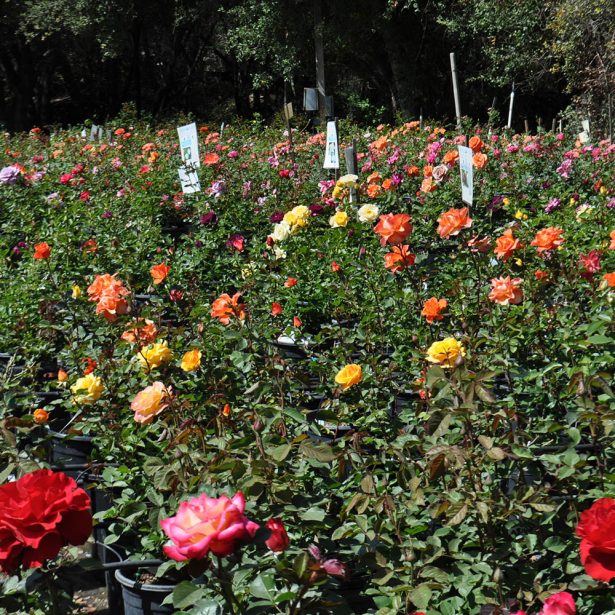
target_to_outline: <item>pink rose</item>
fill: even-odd
[[[211,498],[204,494],[181,503],[176,516],[161,520],[161,527],[174,544],[163,546],[164,553],[173,560],[180,561],[191,559],[203,559],[210,552],[220,557],[229,555],[235,551],[241,543],[249,542],[254,536],[259,526],[244,516],[245,498],[239,491],[232,499],[225,495],[218,498]]]
[[[573,596],[568,592],[560,592],[550,596],[544,603],[543,608],[538,615],[576,615],[576,608]]]

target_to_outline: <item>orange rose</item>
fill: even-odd
[[[441,215],[438,219],[438,225],[437,232],[441,238],[448,238],[456,235],[462,230],[466,228],[470,228],[472,224],[472,220],[469,216],[469,209],[467,208],[458,209],[452,208]]]
[[[218,154],[214,153],[207,153],[204,158],[204,164],[208,166],[217,164],[219,162],[220,158]]]
[[[51,250],[49,245],[45,242],[35,244],[35,250],[33,258],[37,260],[45,260],[49,258],[51,254]]]
[[[367,188],[367,193],[370,198],[374,198],[379,197],[382,191],[382,187],[379,185],[374,183],[370,183]]]
[[[610,232],[610,244],[608,249],[611,250],[615,250],[615,229]]]
[[[435,297],[430,297],[424,304],[421,314],[426,317],[426,321],[431,325],[436,320],[440,321],[444,318],[441,312],[447,307],[448,303],[446,299],[438,299]]]
[[[472,150],[474,154],[479,153],[482,149],[484,145],[483,141],[478,136],[474,136],[470,138],[469,142],[469,146]]]
[[[43,424],[47,423],[49,417],[49,413],[45,410],[41,408],[34,410],[33,417],[33,419],[36,424]]]
[[[609,287],[614,287],[615,285],[615,272],[610,272],[612,273],[607,273],[602,276],[602,279],[606,281],[606,282]]]
[[[523,281],[521,278],[516,278],[512,279],[509,276],[491,279],[492,289],[489,295],[489,299],[500,305],[517,304],[523,300],[523,292],[519,287]]]
[[[486,155],[482,153],[475,153],[472,159],[473,165],[473,166],[478,169],[482,169],[486,166],[488,159]]]
[[[283,308],[281,304],[277,302],[273,302],[272,305],[271,311],[271,315],[275,317],[283,312]]]
[[[87,292],[90,296],[89,301],[99,301],[103,294],[111,294],[119,296],[124,296],[129,294],[129,291],[124,287],[122,282],[113,275],[107,274],[97,275],[93,283],[88,287]]]
[[[132,326],[132,328],[125,331],[121,336],[121,340],[131,343],[151,343],[156,339],[158,332],[156,325],[153,321],[147,319],[143,320],[139,318]],[[146,324],[141,324],[143,322]]]
[[[423,175],[425,178],[429,178],[432,177],[433,169],[434,168],[430,165],[426,165],[423,170]]]
[[[395,188],[395,186],[393,184],[391,179],[388,178],[383,181],[382,186],[383,190],[388,191]]]
[[[427,177],[422,181],[420,189],[422,192],[429,193],[434,192],[437,188],[437,184],[435,184],[432,177]]]
[[[452,166],[456,163],[459,157],[458,151],[456,149],[448,151],[445,155],[444,154],[443,161],[444,163]]]
[[[167,408],[169,404],[171,391],[165,387],[162,382],[156,381],[152,385],[147,387],[137,394],[131,404],[131,410],[134,411],[134,420],[141,424],[147,424],[152,422],[153,418]]]
[[[549,274],[548,273],[548,272],[540,270],[536,270],[534,274],[536,280],[542,280],[547,278]]]
[[[416,166],[411,166],[407,168],[406,172],[409,177],[418,177],[420,174],[420,169]]]
[[[378,172],[372,172],[367,178],[367,183],[370,184],[375,183],[379,183],[382,179],[382,175]]]
[[[392,248],[392,251],[385,255],[385,268],[389,270],[393,273],[397,273],[403,271],[408,267],[414,265],[415,259],[415,255],[411,253],[408,245],[397,245]]]
[[[236,317],[238,319],[244,321],[246,314],[245,309],[245,305],[239,302],[242,293],[235,293],[232,298],[228,294],[224,293],[212,303],[211,316],[214,318],[218,318],[221,323],[225,325],[229,324],[232,317]]]
[[[170,270],[170,266],[169,266],[164,263],[160,263],[151,267],[150,272],[154,284],[157,285],[163,282],[166,278]]]
[[[100,299],[96,307],[96,314],[102,315],[107,321],[111,322],[115,320],[117,316],[126,314],[129,310],[128,304],[126,300],[110,293],[105,293]]]
[[[518,239],[514,238],[512,229],[508,228],[496,241],[496,245],[494,252],[499,259],[503,259],[505,261],[512,255],[515,250],[523,248],[523,244],[520,243]]]
[[[289,277],[284,284],[285,287],[289,288],[293,287],[297,284],[298,280],[295,278]]]
[[[381,236],[380,242],[382,246],[387,244],[396,245],[402,243],[412,231],[411,216],[407,214],[385,214],[380,216],[378,224],[374,227],[374,231]]]
[[[563,229],[556,227],[548,227],[539,231],[538,231],[534,239],[532,240],[531,245],[537,247],[538,255],[546,251],[552,250],[562,245],[566,240],[562,237]]]

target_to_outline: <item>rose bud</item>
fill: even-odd
[[[271,530],[271,535],[265,542],[266,546],[273,552],[282,552],[286,550],[290,543],[289,537],[281,520],[279,519],[271,519],[266,522],[267,529]]]

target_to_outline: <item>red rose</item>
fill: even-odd
[[[89,495],[82,489],[77,487],[75,480],[59,472],[55,473],[47,469],[43,469],[27,474],[16,481],[0,486],[0,568],[9,574],[15,571],[20,565],[26,568],[40,567],[44,561],[55,557],[63,546],[68,544],[77,545],[84,544],[90,535],[92,527],[92,520]]]
[[[576,529],[577,535],[582,539],[580,545],[580,553],[581,561],[588,575],[595,579],[607,582],[615,577],[615,499],[609,498],[603,498],[598,500],[587,510],[581,513],[579,522]]]
[[[281,519],[274,519],[267,520],[266,525],[267,529],[271,530],[271,535],[265,542],[266,546],[273,552],[282,552],[286,550],[290,544],[290,540]]]

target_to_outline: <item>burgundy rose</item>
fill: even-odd
[[[282,220],[284,216],[284,212],[279,211],[275,211],[270,217],[270,221],[272,224],[276,224],[282,221]]]
[[[324,210],[324,209],[323,205],[319,204],[313,204],[307,207],[310,211],[312,216],[316,216],[322,214]]]
[[[43,469],[27,474],[16,481],[0,486],[0,568],[10,574],[20,566],[27,568],[34,568],[42,566],[44,561],[55,557],[66,544],[81,545],[89,538],[92,527],[92,520],[89,497],[85,491],[77,486],[75,480],[62,473]]]
[[[200,219],[200,223],[203,225],[211,225],[216,224],[218,220],[217,216],[213,210],[211,210],[203,215]]]
[[[290,544],[290,540],[284,526],[282,520],[273,518],[266,521],[266,528],[271,531],[271,535],[265,542],[266,546],[273,552],[282,552],[286,550]]]

